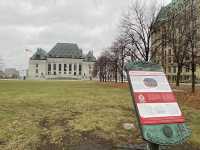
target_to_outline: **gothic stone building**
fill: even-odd
[[[78,44],[68,43],[57,43],[48,53],[42,49],[38,48],[35,54],[30,58],[29,63],[28,75],[28,79],[72,79],[77,80],[86,79],[92,79],[92,72],[94,64],[96,60],[96,59],[93,55],[93,51],[89,51],[87,55],[83,54],[81,49],[76,45]]]
[[[177,18],[183,16],[186,10],[187,14],[187,17],[190,17],[191,7],[191,2],[192,0],[172,0],[171,3],[164,7],[162,7],[157,17],[156,23],[154,25],[154,31],[152,35],[152,40],[155,43],[152,45],[152,49],[157,52],[155,57],[153,61],[162,65],[167,76],[169,81],[174,82],[176,81],[178,68],[177,69],[177,64],[175,60],[175,56],[174,51],[170,43],[167,42],[166,37],[167,32],[168,20],[170,14],[170,10],[174,9],[176,18],[174,22],[176,26],[176,32],[177,32],[176,36],[182,36],[178,34],[178,31],[183,28],[180,23],[181,21]],[[191,76],[190,63],[188,62],[191,62],[190,56],[186,56],[184,62],[185,62],[185,66],[183,66],[180,78],[181,83],[182,82],[191,82]],[[200,1],[198,0],[193,0],[194,3],[194,12],[197,24],[199,24],[200,22]],[[200,63],[197,63],[195,73],[197,80],[200,80]],[[200,50],[200,39],[197,38],[195,46],[196,53],[200,53],[199,48]],[[198,37],[199,35],[200,37],[200,30],[198,29],[196,33]],[[188,49],[189,53],[190,49]],[[162,40],[157,40],[160,39]]]

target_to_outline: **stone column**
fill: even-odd
[[[51,65],[51,74],[52,76],[54,71],[53,70],[53,64],[55,63],[50,63]]]
[[[59,63],[56,63],[56,76],[59,76]]]
[[[74,75],[74,64],[72,62],[71,66],[72,64],[71,68],[72,66],[71,71],[71,75]]]
[[[79,63],[77,63],[77,69],[76,67],[77,71],[75,72],[77,72],[77,76],[79,76]]]

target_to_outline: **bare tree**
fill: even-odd
[[[122,31],[126,37],[127,45],[126,50],[127,48],[127,53],[132,59],[142,61],[148,61],[154,56],[151,56],[156,54],[152,51],[151,46],[153,44],[158,41],[152,41],[152,40],[153,24],[155,23],[157,14],[157,9],[155,5],[151,7],[148,5],[146,5],[140,1],[136,0],[132,5],[129,10],[128,14],[123,17],[122,22]]]
[[[183,9],[179,10],[175,7],[177,7],[173,2],[172,5],[168,14],[168,34],[167,38],[173,50],[176,65],[177,64],[178,69],[177,74],[176,85],[179,86],[180,78],[182,70],[183,67],[190,68],[192,72],[192,92],[195,92],[195,70],[198,58],[197,42],[198,36],[197,31],[199,24],[197,24],[197,19],[196,12],[197,14],[195,3],[194,5],[194,0],[190,0],[188,1],[184,1],[180,4]]]
[[[189,27],[190,31],[188,34],[188,37],[190,45],[190,50],[189,50],[191,58],[191,63],[192,79],[192,93],[196,92],[195,91],[196,76],[195,75],[196,68],[196,64],[199,64],[199,54],[197,46],[198,48],[197,40],[199,39],[198,35],[199,37],[197,30],[198,32],[199,24],[197,22],[197,11],[196,7],[195,2],[197,3],[198,2],[194,0],[190,0],[190,15],[189,17],[191,22]]]
[[[186,59],[188,55],[188,47],[189,41],[187,36],[190,31],[188,25],[190,24],[190,20],[188,18],[187,14],[188,12],[186,3],[182,3],[182,8],[184,8],[182,12],[178,11],[175,7],[175,5],[173,2],[172,5],[168,13],[167,30],[168,36],[167,35],[167,40],[169,44],[173,51],[173,59],[174,57],[173,63],[176,63],[177,67],[176,80],[176,86],[179,86],[180,84],[180,79],[183,67],[186,61]]]
[[[114,42],[113,43],[110,49],[112,54],[111,55],[113,64],[113,68],[114,72],[113,71],[114,75],[114,79],[117,84],[118,80],[118,69],[119,69],[118,65],[119,59],[119,55],[118,42],[116,41]]]
[[[3,60],[0,56],[0,71],[2,71],[4,66]]]
[[[115,40],[111,49],[111,51],[112,51],[114,55],[112,56],[115,56],[115,63],[117,66],[117,70],[116,74],[117,73],[119,72],[122,84],[124,81],[124,69],[125,63],[126,53],[126,49],[127,43],[125,38],[121,35]]]
[[[115,72],[115,68],[114,59],[113,55],[109,52],[111,51],[103,51],[101,55],[97,60],[94,67],[93,72],[93,76],[98,76],[100,81],[101,82],[105,82],[114,80],[113,79],[113,75]]]

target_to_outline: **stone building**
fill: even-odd
[[[153,46],[152,47],[153,51],[157,51],[156,55],[153,60],[156,63],[158,63],[162,65],[165,72],[167,76],[169,81],[174,82],[176,81],[177,77],[178,65],[175,56],[175,51],[172,47],[172,44],[168,41],[167,36],[168,32],[172,32],[172,31],[168,29],[169,23],[170,14],[172,10],[175,12],[174,19],[175,30],[176,36],[182,36],[178,33],[183,31],[180,30],[183,30],[183,25],[180,18],[184,15],[188,15],[183,17],[189,18],[191,14],[190,15],[191,9],[191,4],[192,0],[172,0],[171,3],[164,7],[162,7],[157,17],[156,22],[154,25],[152,37],[152,41],[158,41],[151,45]],[[189,53],[190,49],[189,47],[188,49],[188,53],[185,54],[184,63],[183,67],[182,68],[180,79],[181,82],[191,82],[191,57]],[[200,22],[200,1],[198,0],[193,0],[194,5],[193,6],[195,18],[195,24],[199,24]],[[195,45],[195,50],[196,54],[200,56],[200,38],[196,38]],[[196,69],[195,73],[197,80],[200,80],[200,60],[199,63],[196,63]],[[195,36],[199,37],[200,35],[200,31],[197,27],[196,35]],[[189,26],[191,25],[191,21],[188,25]]]
[[[5,73],[1,70],[0,71],[0,79],[4,79],[6,77]]]
[[[6,68],[5,70],[5,74],[6,78],[10,78],[17,79],[19,78],[19,71],[16,70],[16,68]]]
[[[92,74],[94,63],[96,62],[96,58],[94,56],[92,51],[89,51],[88,54],[84,55],[81,49],[76,45],[78,44],[70,43],[57,43],[48,53],[42,49],[38,48],[35,54],[30,58],[29,63],[28,75],[28,79],[69,79],[80,80],[85,79],[87,80],[92,79]]]

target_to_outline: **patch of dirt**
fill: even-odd
[[[200,92],[196,92],[195,94],[191,94],[190,92],[176,92],[176,96],[178,101],[182,104],[196,109],[200,109]]]
[[[86,132],[78,133],[72,132],[72,127],[68,126],[68,121],[70,118],[69,119],[60,117],[52,121],[48,117],[44,117],[38,122],[39,126],[43,129],[40,135],[40,141],[41,141],[38,147],[37,146],[37,150],[111,150],[112,148],[112,141],[107,141],[97,136],[91,132]],[[61,128],[61,132],[58,137],[54,137],[54,131],[51,129],[55,127],[59,128],[58,132]],[[76,116],[77,114],[72,113]]]
[[[112,150],[112,141],[107,141],[96,136],[88,132],[86,132],[82,133],[80,137],[76,136],[74,136],[74,137],[70,135],[66,132],[64,137],[63,138],[62,144],[51,143],[48,135],[45,136],[44,134],[41,138],[42,143],[41,144],[38,148],[37,150]]]
[[[46,117],[42,118],[39,122],[39,126],[44,127],[42,128],[47,128],[48,130],[49,126],[49,123],[47,118]]]
[[[102,138],[97,136],[98,135],[93,134],[93,132],[82,132],[81,135],[80,143],[77,145],[70,148],[70,150],[112,150],[113,145],[112,141],[108,141]]]
[[[186,143],[186,144],[179,145],[175,146],[171,146],[168,150],[200,150],[200,147],[199,147],[189,144]]]
[[[114,150],[112,147],[112,145],[101,143],[103,144],[98,143],[94,140],[92,141],[87,141],[83,142],[78,145],[68,147],[67,149],[70,150]]]
[[[128,88],[128,83],[126,82],[122,83],[118,82],[119,83],[111,82],[98,82],[98,84],[109,87],[120,88]]]

